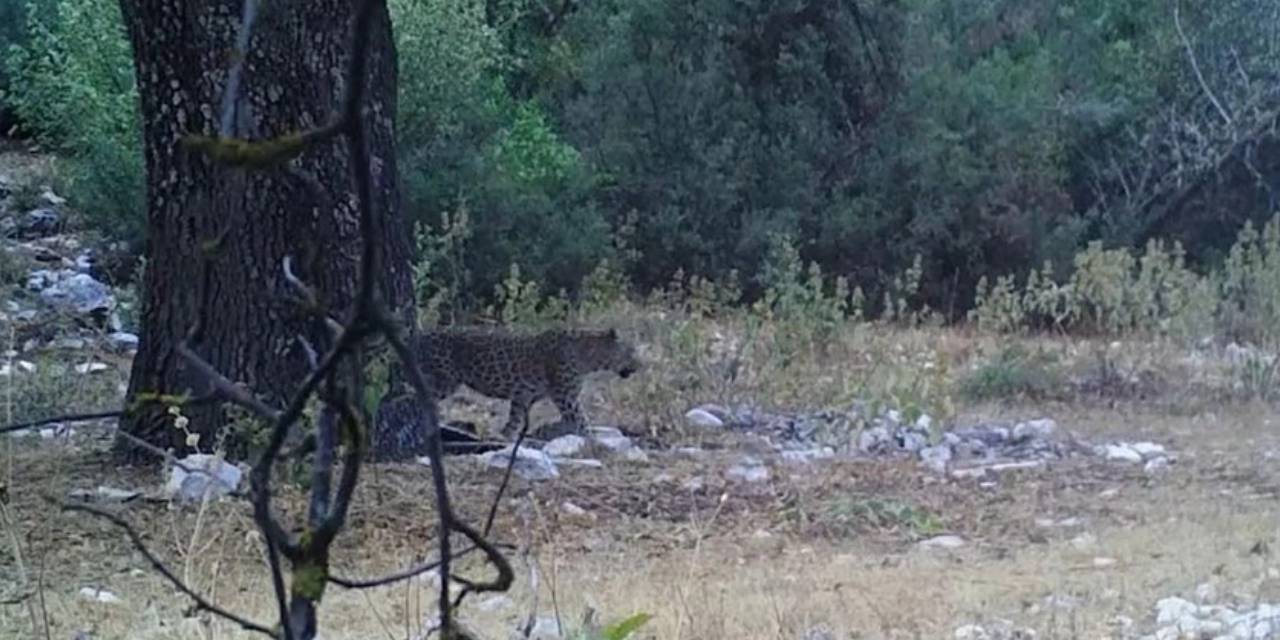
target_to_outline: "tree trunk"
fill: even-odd
[[[329,338],[288,296],[291,292],[282,270],[282,259],[291,256],[294,273],[317,291],[326,310],[343,319],[353,298],[360,255],[358,216],[346,144],[343,138],[311,148],[285,168],[246,172],[220,167],[178,145],[184,134],[218,135],[222,99],[241,15],[241,0],[120,0],[132,47],[141,105],[147,178],[147,265],[139,352],[133,364],[126,407],[151,393],[204,395],[210,384],[186,366],[175,349],[199,320],[202,329],[190,343],[193,350],[234,382],[242,383],[278,407],[310,368],[300,336],[322,353]],[[261,2],[241,80],[234,136],[261,139],[312,128],[330,121],[339,112],[351,42],[351,19],[359,2],[351,0],[311,0],[307,2]],[[383,219],[385,255],[381,294],[398,318],[412,318],[412,291],[406,226],[399,212],[394,145],[396,106],[396,59],[389,16],[380,9],[374,19],[365,112],[373,170],[374,213]],[[121,420],[122,429],[154,445],[182,454],[192,451],[163,406],[148,405]],[[222,408],[207,406],[184,409],[192,431],[200,434],[199,450],[209,452],[222,438],[232,456],[244,455],[245,433],[225,426],[239,423]],[[128,462],[149,459],[124,439],[117,439],[116,450]]]

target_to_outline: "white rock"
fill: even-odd
[[[954,631],[954,636],[955,640],[988,640],[990,637],[984,627],[970,624],[959,627]]]
[[[1097,544],[1097,539],[1095,535],[1088,532],[1084,532],[1071,539],[1070,543],[1075,549],[1083,551],[1092,548]]]
[[[514,606],[514,602],[510,597],[503,595],[494,595],[479,601],[474,605],[477,610],[487,612],[494,612],[509,609]]]
[[[135,498],[141,495],[141,491],[120,489],[106,486],[98,486],[96,490],[78,489],[69,492],[69,497],[87,500],[94,500],[114,502],[124,502]]]
[[[648,453],[642,449],[637,447],[632,447],[621,452],[620,457],[624,460],[630,462],[642,463],[650,460]]]
[[[112,604],[120,602],[120,598],[111,592],[103,589],[91,587],[84,587],[80,589],[79,594],[82,598],[89,601],[107,604]]]
[[[590,468],[601,468],[605,465],[600,460],[589,458],[558,458],[554,460],[555,464],[562,466],[574,466]]]
[[[953,459],[953,449],[948,445],[942,444],[921,449],[918,454],[922,464],[931,470],[937,473],[946,473],[947,464]]]
[[[139,337],[133,333],[123,332],[113,332],[107,336],[110,345],[115,349],[122,351],[134,350],[138,348],[140,341]]]
[[[964,539],[958,536],[952,535],[942,535],[924,540],[918,543],[919,547],[927,549],[955,549],[963,547],[966,543]]]
[[[533,481],[550,479],[559,477],[559,473],[555,462],[546,454],[541,451],[522,446],[518,449],[512,468],[512,472],[523,479]],[[483,464],[492,469],[505,469],[510,462],[513,446],[508,446],[501,449],[480,454],[480,458]]]
[[[1196,601],[1202,604],[1211,604],[1217,600],[1218,594],[1216,585],[1207,582],[1196,585],[1195,594]]]
[[[1170,467],[1170,460],[1165,457],[1156,457],[1146,462],[1143,469],[1145,474],[1150,476],[1157,475],[1167,472]]]
[[[1118,563],[1117,559],[1109,557],[1094,557],[1092,561],[1093,566],[1097,568],[1105,568],[1114,566]]]
[[[725,471],[725,476],[729,479],[749,483],[757,483],[769,480],[770,474],[769,469],[763,465],[760,461],[752,457],[748,456],[743,459],[742,463],[732,466]]]
[[[634,447],[634,445],[631,439],[625,435],[618,429],[610,427],[588,427],[587,432],[592,441],[596,444],[613,453],[622,453]]]
[[[930,415],[923,413],[917,418],[914,424],[916,428],[927,432],[932,428],[933,420]]]
[[[951,477],[955,479],[980,479],[986,476],[990,470],[986,467],[980,466],[968,468],[955,469],[950,472]]]
[[[1016,424],[1012,432],[1012,437],[1015,442],[1024,442],[1036,439],[1044,439],[1050,437],[1056,432],[1057,428],[1056,422],[1051,419],[1045,418],[1023,422]]]
[[[207,454],[192,454],[178,460],[184,467],[175,465],[171,470],[166,490],[170,498],[185,502],[201,501],[207,495],[211,499],[224,496],[238,489],[243,472],[240,468],[227,462],[219,457]],[[192,469],[190,474],[183,467]]]
[[[585,448],[587,441],[582,436],[570,434],[558,437],[546,443],[542,448],[542,452],[554,458],[569,457],[577,455]]]
[[[889,430],[883,427],[875,427],[866,429],[859,433],[857,443],[858,449],[865,453],[871,453],[880,449],[889,441]]]
[[[787,450],[780,453],[780,458],[785,462],[795,464],[805,464],[820,460],[834,458],[835,454],[834,450],[830,447],[823,447],[821,448],[798,450]]]
[[[107,311],[115,306],[115,300],[107,286],[87,274],[71,272],[52,284],[40,291],[40,297],[45,303],[58,310],[83,315],[98,311]]]
[[[563,632],[556,618],[543,616],[536,619],[531,631],[527,637],[530,640],[560,640],[564,637]]]
[[[1159,625],[1172,625],[1189,618],[1194,619],[1199,609],[1194,603],[1178,597],[1170,597],[1159,600],[1156,604],[1156,620]]]
[[[87,374],[98,373],[106,371],[110,368],[107,364],[95,361],[78,364],[75,367],[76,372],[80,374]]]
[[[687,423],[692,426],[702,428],[716,429],[724,427],[724,421],[706,409],[700,408],[695,408],[688,411],[684,416]]]
[[[1143,455],[1129,445],[1120,443],[1122,444],[1112,444],[1102,445],[1100,452],[1107,460],[1134,463],[1139,463],[1143,462]]]
[[[928,446],[928,439],[924,434],[912,431],[909,431],[900,433],[901,445],[902,450],[914,453],[918,452]]]
[[[1157,456],[1162,456],[1166,453],[1166,449],[1161,445],[1150,442],[1139,442],[1135,443],[1129,443],[1127,446],[1135,451],[1145,459],[1148,459]]]

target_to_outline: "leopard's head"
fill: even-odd
[[[622,340],[613,328],[605,330],[584,330],[579,333],[577,356],[582,360],[578,364],[587,370],[600,371],[613,371],[623,378],[627,378],[639,370],[640,364],[633,345]]]

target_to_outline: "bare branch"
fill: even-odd
[[[1180,18],[1180,0],[1174,0],[1173,16],[1176,29],[1184,48],[1195,75],[1204,93],[1216,109],[1227,125],[1233,124],[1233,119],[1207,84],[1191,44],[1182,26]]]
[[[232,382],[190,349],[184,341],[176,347],[177,352],[191,366],[204,376],[225,399],[248,409],[266,420],[275,420],[280,415],[280,411],[271,407],[244,388]]]
[[[100,412],[69,414],[36,420],[12,424],[0,427],[0,435],[36,428],[48,425],[64,423],[86,422],[120,417],[126,412],[122,410],[113,410]]]
[[[436,569],[441,566],[441,561],[435,560],[392,574],[376,578],[361,579],[345,578],[338,576],[329,575],[329,582],[345,588],[354,590],[374,588],[389,585],[419,576]],[[465,548],[454,554],[453,559],[458,559],[478,550],[479,547],[472,545]]]

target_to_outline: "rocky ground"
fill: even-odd
[[[642,610],[654,614],[640,638],[945,638],[994,640],[1020,638],[1280,638],[1280,562],[1274,556],[1280,484],[1273,467],[1280,448],[1271,406],[1218,399],[1188,409],[1176,403],[1026,403],[966,407],[953,420],[859,403],[820,408],[701,402],[679,407],[680,422],[656,433],[596,425],[583,434],[532,441],[518,452],[513,488],[497,513],[493,537],[510,546],[519,577],[512,593],[468,600],[461,616],[487,637],[570,637],[589,609],[605,622]],[[218,493],[243,486],[244,469],[209,458],[187,459],[188,466],[209,465],[224,485],[199,474],[115,467],[104,454],[113,427],[108,420],[46,425],[0,439],[0,636],[84,638],[222,638],[246,635],[198,611],[154,574],[117,528],[51,507],[50,499],[87,501],[122,513],[182,578],[224,605],[260,620],[271,616],[270,593],[247,503]],[[136,304],[127,252],[77,230],[76,215],[56,193],[0,161],[0,340],[6,341],[0,383],[9,422],[118,406],[136,339]],[[420,461],[369,466],[334,564],[342,576],[376,576],[423,560],[433,547],[434,529],[427,469]],[[430,624],[433,578],[429,576],[397,587],[361,592],[330,588],[322,618],[325,638],[420,637]],[[448,458],[456,504],[471,522],[482,522],[512,451],[508,448]],[[499,425],[506,407],[466,394],[445,405],[446,415]],[[286,478],[278,501],[287,516],[302,513],[303,488]],[[1232,358],[1236,346],[1207,357]]]

